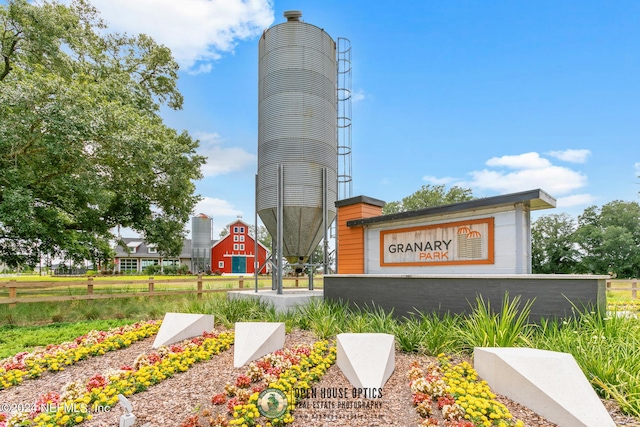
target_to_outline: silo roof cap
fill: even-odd
[[[288,21],[300,21],[300,19],[302,15],[302,11],[298,10],[288,10],[290,11],[285,11],[283,15],[287,20]]]

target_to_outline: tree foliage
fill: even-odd
[[[586,209],[579,217],[575,240],[582,252],[581,266],[584,272],[601,274],[614,273],[621,277],[640,277],[640,205],[635,202],[627,202],[615,200],[599,208],[594,205]]]
[[[620,277],[638,277],[640,273],[640,205],[635,202],[625,202],[617,200],[604,205],[600,208],[595,206],[588,207],[578,218],[577,223],[567,214],[542,216],[532,224],[532,269],[534,273],[571,273],[614,274]]]
[[[474,199],[471,189],[454,186],[447,191],[444,185],[433,185],[424,185],[416,192],[404,198],[400,201],[389,202],[383,208],[383,214],[390,214],[415,210],[423,208],[443,205],[467,201]]]
[[[200,168],[205,159],[195,153],[198,143],[185,132],[179,133],[165,126],[158,113],[162,105],[179,110],[183,100],[177,88],[177,66],[168,48],[159,45],[146,35],[131,36],[105,33],[105,26],[92,6],[84,0],[73,1],[69,6],[47,2],[32,4],[25,0],[9,0],[0,10],[0,260],[10,264],[33,263],[43,254],[79,259],[107,259],[110,255],[111,228],[119,224],[141,233],[147,241],[157,243],[159,252],[174,256],[180,250],[186,222],[198,198],[192,181],[201,177]]]
[[[566,213],[543,216],[536,220],[532,225],[531,233],[532,235],[532,272],[542,274],[575,273],[578,256],[577,246],[574,241],[574,233],[576,229],[576,224],[574,219]]]

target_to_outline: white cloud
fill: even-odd
[[[422,180],[436,185],[446,184],[444,185],[449,184],[457,180],[456,178],[449,177],[445,177],[439,178],[434,176],[426,175],[428,176],[423,176]]]
[[[557,198],[557,208],[566,208],[578,206],[585,206],[590,205],[594,203],[596,199],[595,197],[589,194],[577,194],[568,196],[564,197]]]
[[[367,96],[363,89],[359,89],[353,92],[352,93],[352,102],[355,103],[359,102],[365,99],[366,99]]]
[[[588,157],[591,153],[591,151],[587,149],[569,149],[561,151],[551,151],[546,154],[559,159],[563,161],[575,163],[585,163]]]
[[[475,171],[471,173],[473,181],[467,186],[504,193],[509,193],[540,188],[551,194],[552,196],[566,194],[576,189],[583,187],[587,184],[587,178],[580,173],[567,168],[557,166],[549,165],[550,166],[533,169],[524,169],[507,173],[501,171],[489,170]]]
[[[261,34],[263,30],[269,27],[274,22],[273,2],[268,0],[93,0],[92,4],[100,11],[102,17],[108,24],[109,30],[133,34],[146,33],[159,43],[169,47],[180,66],[185,69],[195,68],[194,73],[208,72],[211,68],[210,62],[220,58],[223,53],[232,52],[239,41],[252,38]]]
[[[502,194],[523,191],[539,188],[545,190],[555,197],[568,194],[587,185],[587,177],[581,173],[568,168],[554,165],[547,159],[543,158],[536,151],[517,155],[507,155],[489,159],[485,164],[491,168],[471,172],[472,181],[460,182],[455,184],[467,188],[485,190]]]
[[[217,198],[205,197],[199,201],[194,210],[193,215],[203,213],[213,218],[212,234],[214,239],[218,239],[221,231],[225,228],[227,224],[232,222],[236,218],[242,215],[242,212],[236,208],[229,201]],[[188,233],[188,238],[191,238],[191,225],[190,223],[186,226]],[[227,217],[227,219],[220,220],[221,217]]]
[[[530,152],[518,155],[507,155],[500,157],[496,157],[489,159],[486,163],[487,166],[501,166],[513,169],[539,169],[551,166],[549,160],[540,157],[538,153],[534,152]]]
[[[216,218],[222,216],[233,217],[237,217],[238,215],[242,215],[242,211],[237,209],[229,202],[225,200],[217,198],[205,197],[199,201],[194,210],[194,215],[201,213],[203,213],[211,217]]]
[[[193,68],[187,72],[190,74],[195,75],[202,74],[206,74],[210,72],[213,68],[212,64],[210,63],[206,63],[208,64],[200,64],[197,68]]]
[[[255,165],[257,156],[240,147],[226,147],[222,146],[222,139],[218,133],[195,133],[194,135],[200,142],[198,153],[207,157],[206,163],[202,168],[202,172],[205,177],[221,175],[241,170],[248,166]]]
[[[640,177],[640,162],[636,162],[634,165],[634,169],[635,169],[634,175],[637,177]]]

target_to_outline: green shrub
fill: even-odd
[[[151,276],[156,275],[160,272],[160,266],[158,265],[149,265],[145,267],[143,271],[143,274]]]

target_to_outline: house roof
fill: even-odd
[[[226,225],[226,228],[228,228],[234,225],[235,224],[240,223],[245,226],[249,229],[249,228],[253,227],[253,226],[244,221],[240,218],[237,218],[237,219],[231,222]]]
[[[422,217],[451,213],[467,210],[489,208],[503,206],[512,206],[521,202],[532,210],[536,210],[552,208],[556,206],[556,200],[547,193],[540,189],[536,189],[522,192],[490,197],[476,199],[468,201],[445,205],[424,208],[412,211],[408,211],[361,219],[347,221],[347,226],[351,227],[391,221],[402,219]]]
[[[150,253],[148,248],[158,246],[155,244],[148,244],[138,237],[130,238],[125,237],[121,240],[130,248],[137,247],[137,250],[135,254],[129,254],[121,245],[117,245],[115,249],[116,253],[116,257],[120,258],[123,257],[132,256],[138,258],[142,257],[149,258],[160,258],[160,254],[156,253]],[[192,240],[190,239],[185,239],[179,258],[191,258]],[[215,242],[217,241],[212,241],[212,246]]]

